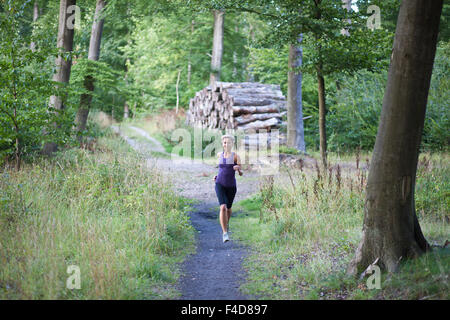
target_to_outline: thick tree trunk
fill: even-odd
[[[68,27],[67,21],[70,16],[67,11],[67,8],[71,6],[76,4],[76,0],[61,0],[60,3],[59,22],[57,42],[57,47],[64,49],[65,52],[71,52],[73,49],[73,45],[74,29]],[[65,83],[69,83],[72,62],[70,58],[66,60],[60,55],[56,60],[56,64],[57,72],[53,75],[53,80],[58,82]],[[59,110],[64,108],[61,98],[53,95],[50,99],[50,103],[54,108]]]
[[[288,85],[287,102],[287,146],[294,148],[303,152],[305,152],[303,117],[302,106],[302,93],[301,89],[302,77],[302,73],[292,71],[291,68],[299,67],[302,63],[302,50],[300,46],[302,36],[300,34],[297,45],[290,44],[289,59]]]
[[[104,19],[105,18],[101,18],[102,11],[103,11],[106,5],[106,0],[97,0],[96,7],[93,24],[92,23],[92,28],[89,48],[88,59],[90,60],[97,61],[99,60],[101,40],[103,31]]]
[[[416,171],[422,132],[423,128],[429,87],[436,47],[439,23],[443,0],[412,0],[401,2],[386,90],[367,183],[362,239],[347,270],[349,274],[358,274],[378,258],[380,267],[390,272],[398,271],[398,263],[400,259],[416,257],[427,250],[429,246],[422,233],[415,213],[414,196]]]
[[[322,72],[322,65],[320,62],[317,68],[318,91],[319,111],[319,125],[320,147],[320,152],[323,166],[327,169],[327,145],[326,124],[326,115],[327,109],[326,111],[325,89],[325,85],[324,78]]]
[[[68,7],[76,4],[76,0],[60,0],[60,5],[59,20],[57,40],[57,47],[62,49],[66,52],[71,52],[73,48],[74,29],[68,27],[68,20],[71,15],[67,12]],[[69,83],[72,62],[69,57],[66,61],[62,56],[58,56],[55,63],[56,65],[56,72],[53,76],[54,81],[62,83]],[[64,107],[61,97],[57,96],[51,96],[50,98],[49,107],[52,107],[58,110],[62,110]],[[42,153],[48,155],[57,150],[57,144],[53,142],[47,142],[43,148]]]
[[[104,19],[100,19],[101,13],[107,3],[103,0],[97,0],[95,13],[92,28],[88,55],[88,59],[94,61],[98,61],[100,52],[100,48],[102,33],[103,31]],[[86,129],[87,120],[89,112],[92,99],[92,94],[91,94],[94,90],[94,79],[91,75],[87,75],[84,80],[84,85],[85,89],[90,93],[82,94],[80,98],[80,105],[75,119],[76,127],[76,131],[78,135],[78,139],[81,143],[81,137],[80,133]]]
[[[210,87],[214,86],[215,82],[220,80],[220,73],[222,61],[223,49],[223,44],[224,22],[224,11],[214,10],[214,27],[213,44],[211,64],[210,83]]]

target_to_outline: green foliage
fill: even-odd
[[[0,83],[6,84],[0,88],[0,154],[2,161],[6,157],[10,157],[14,154],[18,157],[25,155],[30,155],[37,151],[45,141],[69,142],[69,137],[71,108],[57,112],[49,112],[48,101],[50,95],[55,94],[64,98],[69,91],[63,86],[55,87],[55,83],[51,80],[51,74],[47,68],[50,59],[54,65],[54,60],[58,53],[53,46],[49,46],[49,39],[38,34],[31,36],[22,32],[20,27],[23,22],[24,13],[30,3],[26,2],[21,5],[17,2],[12,1],[7,4],[2,3],[0,13]],[[37,44],[37,50],[33,52],[30,48],[31,40]],[[56,122],[61,127],[55,128],[49,124]],[[46,135],[41,134],[44,128],[48,134]]]
[[[341,89],[336,91],[330,98],[330,107],[328,117],[327,129],[330,133],[328,141],[330,150],[340,152],[348,152],[360,147],[364,150],[370,150],[373,148],[378,128],[379,115],[380,115],[387,74],[386,72],[378,73],[373,73],[365,71],[361,71],[352,76],[342,77],[337,81],[340,85]]]
[[[279,151],[280,153],[293,154],[299,154],[300,152],[300,151],[294,148],[289,147],[282,145],[280,146],[279,147]]]
[[[329,150],[338,152],[354,150],[360,146],[364,151],[373,149],[378,128],[379,117],[381,110],[387,78],[387,70],[375,73],[363,70],[351,76],[345,76],[335,77],[339,87],[330,91],[328,97],[330,107],[328,115],[327,130],[329,134]],[[422,141],[422,149],[437,151],[447,150],[450,142],[450,112],[448,105],[450,88],[449,77],[449,43],[442,42],[438,45],[430,87]]]
[[[138,101],[139,106],[148,109],[174,108],[176,101],[176,85],[179,71],[180,77],[179,89],[181,106],[186,106],[197,91],[204,87],[208,84],[210,72],[210,59],[207,54],[211,50],[212,40],[213,17],[210,13],[190,15],[186,10],[181,9],[175,14],[153,15],[151,20],[144,18],[136,21],[136,29],[132,32],[129,43],[122,48],[130,60],[127,65],[130,79],[142,94]],[[243,77],[242,65],[246,56],[245,39],[241,33],[235,31],[235,27],[240,28],[242,24],[237,16],[227,14],[226,18],[224,42],[224,53],[221,72],[221,81],[241,81]],[[190,83],[188,83],[188,66],[189,62],[192,67]],[[233,60],[234,52],[237,59]]]
[[[280,51],[274,48],[250,48],[250,53],[251,59],[249,64],[249,68],[257,82],[272,84],[280,84],[280,88],[284,95],[287,96],[287,83],[288,63],[289,46],[285,45]]]
[[[128,97],[132,97],[134,93],[132,87],[127,85],[123,78],[123,72],[115,69],[110,65],[103,61],[93,61],[83,57],[77,59],[72,68],[70,85],[77,90],[70,97],[70,101],[74,104],[78,105],[82,94],[92,94],[92,103],[93,109],[99,110],[111,114],[115,109],[116,118],[120,120],[123,112],[123,101]],[[85,77],[92,77],[94,80],[94,91],[92,92],[85,89],[84,85]],[[122,104],[116,106],[115,102],[122,102]]]
[[[436,151],[441,150],[448,150],[450,143],[450,110],[449,106],[450,96],[450,41],[439,43],[436,54],[434,64],[428,99],[422,144],[423,148]]]
[[[419,217],[429,217],[438,220],[444,221],[448,223],[450,220],[450,214],[449,210],[450,206],[450,179],[446,178],[450,176],[450,168],[445,163],[445,159],[439,159],[439,163],[433,163],[428,155],[425,155],[423,159],[419,161],[416,177],[415,198],[416,212]]]

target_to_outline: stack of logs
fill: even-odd
[[[273,128],[279,128],[283,123],[281,120],[283,115],[287,113],[286,108],[286,101],[280,89],[280,85],[274,85],[249,82],[236,83],[230,82],[218,82],[212,87],[207,87],[196,93],[195,97],[190,100],[189,110],[186,114],[186,124],[205,129],[232,129],[256,132],[261,129],[265,129],[269,131]]]

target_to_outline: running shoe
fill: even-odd
[[[224,243],[228,241],[229,241],[229,236],[227,232],[225,233],[223,233],[223,241]]]

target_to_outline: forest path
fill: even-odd
[[[147,143],[128,137],[116,126],[112,126],[113,130],[122,136],[136,151],[147,154],[147,166],[156,167],[163,171],[172,182],[176,192],[184,197],[196,200],[190,215],[191,223],[197,231],[196,240],[196,253],[187,257],[181,269],[183,274],[180,278],[178,285],[181,295],[180,299],[198,300],[240,300],[248,298],[239,291],[239,286],[246,276],[242,266],[242,262],[249,250],[239,242],[233,239],[233,216],[242,213],[238,211],[233,213],[230,222],[230,242],[222,243],[222,231],[218,220],[219,206],[215,192],[213,177],[217,174],[218,168],[200,161],[191,161],[187,159],[173,159],[153,156],[149,151],[155,151],[162,152],[163,146],[155,139],[149,136],[144,130],[137,128],[132,129],[143,137],[149,140]],[[237,175],[237,192],[234,203],[246,198],[259,191],[259,174],[254,171],[246,171],[242,177]]]

